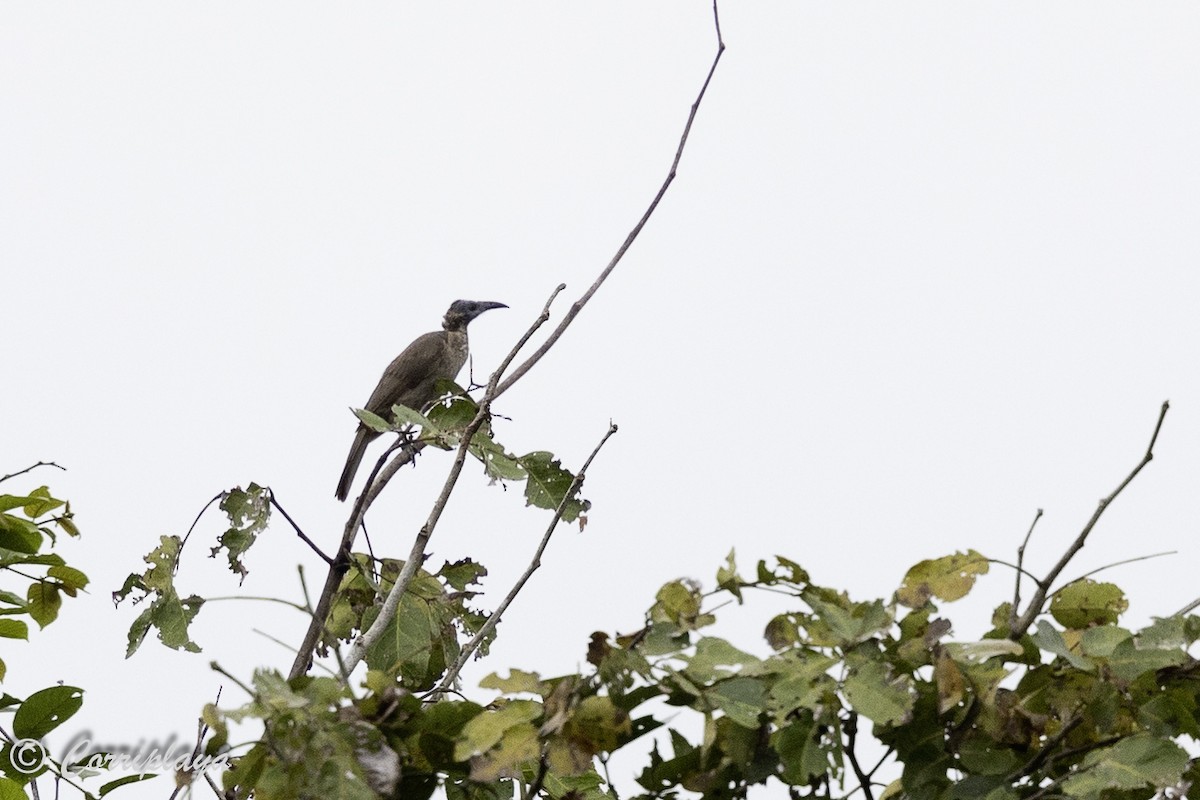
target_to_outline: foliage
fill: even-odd
[[[0,638],[29,640],[27,623],[17,617],[27,616],[43,628],[57,620],[64,597],[74,598],[90,583],[85,573],[67,564],[61,555],[52,551],[60,531],[73,538],[80,535],[68,502],[54,497],[47,486],[41,486],[23,495],[0,494],[0,565],[5,583],[0,591]],[[84,788],[80,780],[107,773],[104,757],[74,764],[64,764],[52,759],[40,740],[70,719],[82,707],[84,690],[76,686],[56,685],[37,690],[22,700],[6,693],[0,696],[0,714],[11,715],[10,731],[0,728],[0,798],[26,798],[26,788],[43,776],[53,780],[56,797],[63,784],[74,786],[86,797],[98,796]],[[111,781],[99,789],[100,796],[141,778],[123,778]],[[1,483],[40,466],[52,466],[42,463],[0,479]],[[0,660],[0,679],[4,678],[8,667]],[[13,589],[24,586],[24,596]]]

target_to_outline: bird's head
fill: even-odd
[[[450,307],[444,316],[443,327],[447,330],[464,330],[468,323],[485,311],[497,308],[508,308],[504,303],[488,301],[456,300]]]

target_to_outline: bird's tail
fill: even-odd
[[[369,429],[364,426],[360,425],[349,453],[335,493],[336,498],[340,501],[345,501],[350,491],[351,485],[365,453],[369,441],[373,438]]]

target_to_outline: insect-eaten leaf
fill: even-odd
[[[224,493],[220,506],[229,519],[230,527],[218,537],[218,544],[211,549],[210,556],[215,557],[222,549],[226,550],[230,569],[243,581],[248,571],[242,561],[242,556],[254,543],[258,535],[267,527],[270,517],[270,489],[251,482],[244,492],[239,486]]]
[[[576,485],[569,498],[567,494],[575,480],[575,476],[564,468],[552,453],[544,451],[534,451],[518,458],[518,462],[528,474],[525,493],[527,504],[546,509],[556,510],[566,497],[562,519],[568,522],[574,521],[590,508],[590,502],[575,497],[580,487]]]

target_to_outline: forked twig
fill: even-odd
[[[1012,640],[1018,639],[1025,633],[1042,610],[1051,586],[1077,553],[1083,548],[1090,533],[1105,511],[1109,506],[1153,458],[1153,450],[1169,407],[1169,402],[1164,400],[1148,448],[1140,461],[1111,494],[1100,500],[1097,508],[1088,522],[1047,575],[1036,584],[1036,590],[1025,611],[1016,620],[1009,635]]]

